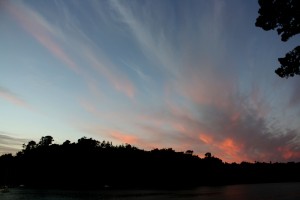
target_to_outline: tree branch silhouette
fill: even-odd
[[[266,31],[272,30],[276,30],[282,41],[284,42],[288,41],[292,37],[300,33],[300,0],[258,0],[260,7],[259,12],[258,10],[259,15],[256,20],[255,25],[261,28]],[[300,75],[300,47],[298,46],[286,54],[284,58],[279,58],[278,60],[281,65],[278,69],[275,70],[275,73],[282,78],[287,78],[292,77],[295,75]]]

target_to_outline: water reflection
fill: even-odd
[[[236,199],[251,200],[272,200],[289,200],[300,199],[300,183],[274,183],[270,184],[263,184],[241,185],[224,186],[216,187],[201,187],[191,190],[116,190],[94,191],[77,191],[55,190],[41,190],[19,189],[11,189],[9,193],[0,193],[0,199],[3,200],[76,200],[135,200],[163,200],[168,199],[177,200],[217,200],[221,199],[228,200]]]
[[[224,187],[223,199],[235,199],[254,200],[252,199],[259,200],[277,199],[284,200],[289,200],[300,199],[300,183],[269,183],[267,184],[258,184],[240,185],[236,185]]]

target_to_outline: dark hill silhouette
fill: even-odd
[[[77,143],[72,143],[67,140],[62,145],[52,144],[53,140],[52,136],[44,136],[38,143],[31,141],[23,145],[23,150],[19,152],[14,156],[8,154],[0,156],[0,169],[1,173],[0,185],[7,185],[14,186],[23,185],[36,188],[40,187],[47,188],[86,189],[100,189],[108,186],[111,188],[183,188],[204,185],[212,185],[246,183],[274,182],[291,181],[300,181],[300,163],[251,163],[243,162],[240,164],[232,163],[234,164],[223,163],[222,160],[211,155],[211,153],[206,153],[204,158],[200,158],[193,154],[192,149],[185,152],[177,152],[170,148],[158,149],[147,151],[140,149],[129,144],[115,146],[110,142],[104,141],[100,142],[91,138],[82,137]]]

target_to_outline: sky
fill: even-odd
[[[256,161],[277,162],[300,161],[300,77],[285,79],[278,77],[273,71],[279,67],[278,59],[299,44],[299,37],[292,38],[287,42],[282,42],[275,31],[266,32],[255,26],[259,6],[257,1],[225,0],[170,1],[150,0],[127,1],[107,0],[68,1],[58,0],[41,1],[31,0],[22,1],[2,0],[0,7],[0,154],[14,153],[22,149],[22,145],[30,140],[38,141],[42,136],[51,135],[55,143],[60,144],[67,140],[74,142],[84,136],[101,141],[110,141],[115,145],[128,143],[141,149],[150,150],[156,148],[172,148],[177,151],[193,150],[201,158],[207,151],[227,162]]]

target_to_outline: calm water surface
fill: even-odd
[[[205,200],[232,199],[255,200],[300,200],[300,183],[273,183],[271,184],[262,184],[240,185],[236,185],[216,187],[201,187],[191,190],[179,190],[175,191],[161,190],[122,190],[100,191],[76,191],[54,190],[43,190],[21,189],[12,189],[7,193],[0,193],[0,200],[139,200],[162,200],[166,199],[179,200]]]

